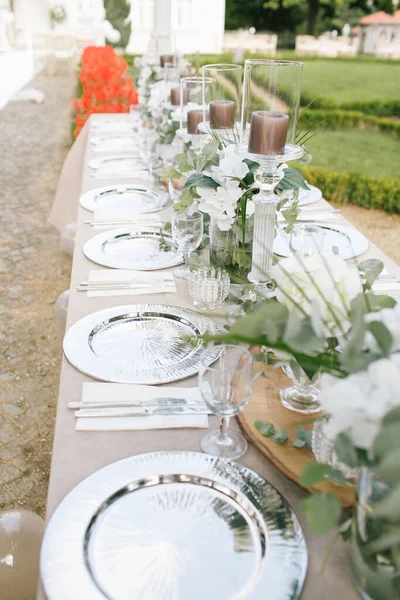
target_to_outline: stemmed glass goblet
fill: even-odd
[[[200,360],[199,379],[200,393],[207,406],[212,412],[220,417],[220,429],[209,431],[202,439],[200,443],[203,452],[223,458],[230,459],[235,459],[243,455],[247,449],[247,443],[245,439],[240,433],[229,431],[229,423],[230,417],[234,416],[244,409],[248,402],[252,391],[253,375],[253,357],[249,351],[238,345],[222,345],[217,363],[209,364],[209,355],[210,349],[205,350]]]
[[[177,244],[178,250],[183,254],[185,262],[185,267],[176,269],[174,273],[175,276],[182,279],[187,279],[190,272],[188,264],[190,254],[200,246],[203,238],[203,214],[199,212],[193,212],[192,214],[184,213],[174,213],[172,219],[172,233],[174,242]]]

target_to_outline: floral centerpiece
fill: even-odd
[[[321,373],[320,402],[329,420],[323,432],[333,442],[338,461],[358,473],[357,499],[352,518],[346,520],[339,529],[345,539],[351,539],[350,559],[357,588],[364,599],[383,600],[400,598],[400,536],[399,532],[400,512],[400,386],[400,306],[393,297],[375,294],[370,290],[374,280],[384,267],[380,261],[365,261],[358,266],[359,275],[335,256],[320,256],[318,261],[302,261],[302,268],[283,260],[280,270],[276,267],[277,298],[259,301],[220,338],[226,343],[245,343],[264,346],[278,353],[283,352],[292,357],[311,378],[317,372]],[[343,515],[342,505],[333,491],[319,494],[312,494],[302,502],[312,534],[322,534],[340,523]],[[329,477],[335,484],[348,485],[346,477],[331,464],[312,462],[305,467],[300,477],[300,483],[307,487]]]
[[[169,176],[179,178],[187,176],[184,190],[175,206],[175,210],[184,210],[195,204],[199,210],[210,217],[210,255],[212,264],[229,269],[232,281],[239,283],[247,282],[247,275],[251,268],[254,203],[251,198],[261,190],[255,176],[260,164],[249,159],[240,157],[234,144],[225,145],[215,138],[198,151],[191,149],[175,157],[176,166],[175,171]],[[279,168],[280,179],[275,192],[279,197],[278,209],[286,220],[288,228],[297,220],[298,210],[298,198],[300,189],[307,189],[307,185],[299,171],[282,164]]]
[[[141,104],[145,104],[150,94],[150,85],[161,79],[161,68],[158,61],[148,56],[141,57],[135,57],[134,62],[134,68],[138,71],[137,86]]]

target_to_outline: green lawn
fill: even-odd
[[[339,104],[343,102],[381,100],[398,100],[400,95],[400,63],[339,60],[304,60],[302,91],[309,98],[320,97],[329,99]]]
[[[400,142],[383,133],[356,129],[352,130],[321,131],[306,145],[313,157],[311,165],[324,167],[332,170],[361,173],[367,176],[382,176],[400,179]]]
[[[364,56],[353,59],[321,59],[314,57],[296,57],[294,52],[280,52],[275,58],[283,58],[287,60],[300,60],[304,62],[302,91],[307,98],[322,97],[333,101],[338,104],[346,102],[380,100],[398,100],[400,95],[400,61],[379,61],[374,58]],[[192,55],[187,57],[195,67],[210,63],[232,62],[232,54],[225,53],[220,55]],[[253,55],[247,54],[245,58],[273,58],[261,54]]]

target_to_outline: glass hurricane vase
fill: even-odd
[[[281,401],[284,407],[290,410],[298,413],[309,414],[317,413],[321,410],[321,406],[319,402],[319,388],[318,384],[319,376],[318,372],[311,380],[297,362],[293,360],[290,363],[284,364],[282,368],[286,375],[293,381],[293,385],[280,390],[280,395]]]
[[[400,577],[399,562],[400,558],[399,551],[394,549],[372,553],[369,545],[381,535],[380,523],[375,519],[370,518],[374,511],[374,506],[391,491],[391,487],[377,477],[375,473],[366,467],[362,467],[358,478],[357,489],[357,505],[356,514],[353,520],[350,554],[350,561],[353,579],[358,592],[363,600],[400,600]]]
[[[249,283],[247,278],[252,266],[252,246],[253,238],[254,216],[246,217],[244,232],[243,231],[241,219],[237,219],[228,231],[222,231],[215,220],[211,218],[210,225],[210,263],[215,267],[225,268],[228,272],[232,283]]]

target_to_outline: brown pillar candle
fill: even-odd
[[[289,119],[288,115],[283,113],[270,111],[255,111],[252,115],[248,147],[248,151],[255,154],[275,155],[284,153],[288,129]]]
[[[164,66],[168,63],[173,63],[174,61],[174,56],[172,55],[161,55],[160,58],[160,63],[161,67],[166,67]]]
[[[203,117],[203,110],[197,109],[188,111],[187,116],[187,130],[189,134],[198,134],[203,133],[198,130],[198,124],[209,118],[208,112],[206,111]]]
[[[216,100],[210,102],[209,106],[210,110],[210,129],[231,129],[234,127],[235,119],[235,104],[233,101],[225,100]]]
[[[174,106],[180,106],[180,89],[181,88],[177,87],[171,89],[171,105]],[[185,105],[188,103],[189,99],[189,91],[187,88],[183,90],[183,104]]]

